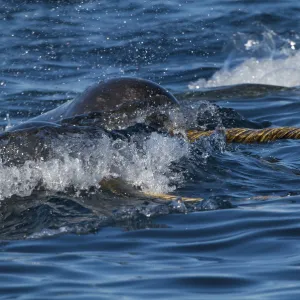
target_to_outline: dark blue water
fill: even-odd
[[[88,126],[86,131],[60,133],[49,131],[33,134],[25,132],[1,138],[0,191],[0,299],[154,299],[197,299],[201,298],[250,299],[298,299],[300,292],[299,276],[300,254],[299,142],[290,140],[264,144],[226,144],[221,133],[192,144],[180,138],[154,133],[143,136],[142,132],[132,132],[133,137],[143,137],[139,146],[133,141],[111,140],[109,136],[95,136]],[[261,128],[271,126],[300,126],[300,50],[299,21],[300,5],[298,1],[153,1],[26,1],[0,1],[0,124],[3,131],[16,124],[54,108],[81,93],[87,86],[104,79],[123,76],[135,76],[155,81],[174,93],[181,102],[184,118],[178,121],[176,113],[170,113],[181,125],[213,129],[218,126]],[[99,190],[99,181],[112,174],[131,186],[138,186],[142,191],[138,196]],[[38,156],[39,151],[28,154],[25,150],[41,140],[53,149],[52,156],[45,160]],[[179,200],[171,202],[143,197],[144,193],[158,193],[176,194]],[[183,197],[203,197],[203,202],[185,203],[179,199]]]

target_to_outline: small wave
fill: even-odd
[[[118,226],[125,228],[128,230],[156,227],[157,225],[152,223],[151,219],[154,217],[176,213],[177,214],[185,214],[190,212],[216,210],[217,209],[229,209],[234,207],[229,201],[225,200],[208,199],[201,202],[184,202],[178,196],[178,199],[172,201],[156,202],[155,200],[145,202],[141,201],[137,202],[133,205],[119,205],[108,215],[99,214],[95,217],[91,215],[83,215],[81,212],[81,217],[73,216],[77,220],[74,222],[70,216],[70,211],[67,215],[63,213],[56,215],[56,223],[52,222],[45,224],[47,227],[37,230],[39,231],[34,232],[29,228],[21,233],[22,238],[26,237],[28,239],[37,239],[64,234],[69,233],[74,233],[79,234],[97,231],[102,227],[107,226]],[[20,232],[14,232],[14,234],[9,234],[8,239],[14,239],[20,237]],[[5,227],[4,232],[0,232],[0,236],[6,233]],[[56,209],[55,205],[52,204],[52,210]],[[42,222],[42,217],[40,221]]]
[[[287,87],[300,86],[300,50],[296,50],[297,42],[289,39],[284,39],[272,31],[266,30],[259,39],[240,34],[237,34],[232,42],[234,49],[226,60],[222,69],[218,71],[209,79],[200,78],[197,81],[189,83],[188,88],[194,90],[194,89],[211,88],[223,86],[242,84],[260,84]]]
[[[171,164],[189,155],[189,144],[182,139],[164,136],[153,132],[149,137],[142,137],[139,144],[133,141],[121,140],[113,140],[106,136],[96,139],[88,140],[83,136],[68,137],[64,136],[53,139],[51,147],[53,152],[50,159],[43,159],[27,160],[21,165],[10,165],[0,164],[0,200],[16,195],[23,197],[30,195],[37,186],[41,186],[46,190],[58,192],[64,191],[71,186],[77,191],[86,190],[92,187],[100,187],[100,181],[105,178],[113,177],[122,179],[134,186],[138,186],[144,191],[160,193],[173,191],[182,179],[182,174],[172,171]]]
[[[188,85],[189,89],[209,88],[223,86],[242,84],[260,84],[280,86],[288,87],[299,86],[300,84],[300,52],[297,52],[295,55],[281,59],[266,59],[258,60],[254,58],[247,59],[247,60],[232,70],[223,69],[215,73],[210,80],[200,79]]]

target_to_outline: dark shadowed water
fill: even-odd
[[[287,140],[264,144],[226,144],[221,131],[190,145],[185,139],[156,132],[146,132],[144,126],[134,126],[125,132],[130,138],[120,140],[96,125],[95,120],[83,119],[64,129],[49,128],[1,136],[0,143],[0,299],[171,299],[298,299],[300,294],[300,157],[298,141]],[[277,1],[215,1],[146,1],[0,0],[0,125],[2,131],[72,99],[93,83],[112,77],[133,76],[153,80],[175,94],[182,104],[182,112],[168,111],[170,118],[181,128],[199,127],[209,129],[225,126],[259,128],[274,126],[300,126],[300,34],[300,4],[297,0]],[[110,190],[99,190],[99,182],[109,176],[117,177],[129,186],[139,186],[143,193],[130,196],[126,192],[114,193]],[[144,197],[144,193],[170,193],[179,197],[175,202]],[[203,202],[185,203],[179,199],[183,197],[203,197]]]

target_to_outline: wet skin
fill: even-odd
[[[88,88],[80,95],[73,100],[66,103],[52,110],[13,127],[8,131],[13,131],[32,127],[55,126],[62,121],[76,116],[89,114],[94,112],[111,113],[117,112],[132,113],[138,109],[145,109],[149,107],[156,107],[166,105],[174,105],[179,106],[179,104],[175,97],[165,89],[156,83],[147,80],[136,78],[115,78],[95,84]]]

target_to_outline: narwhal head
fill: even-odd
[[[159,85],[151,81],[137,78],[116,78],[111,80],[102,81],[88,88],[70,104],[65,115],[68,118],[78,115],[84,115],[96,112],[101,112],[105,117],[105,126],[109,129],[117,129],[131,125],[136,121],[141,120],[145,123],[158,128],[163,128],[170,120],[165,112],[171,107],[180,107],[177,99],[168,91]]]

